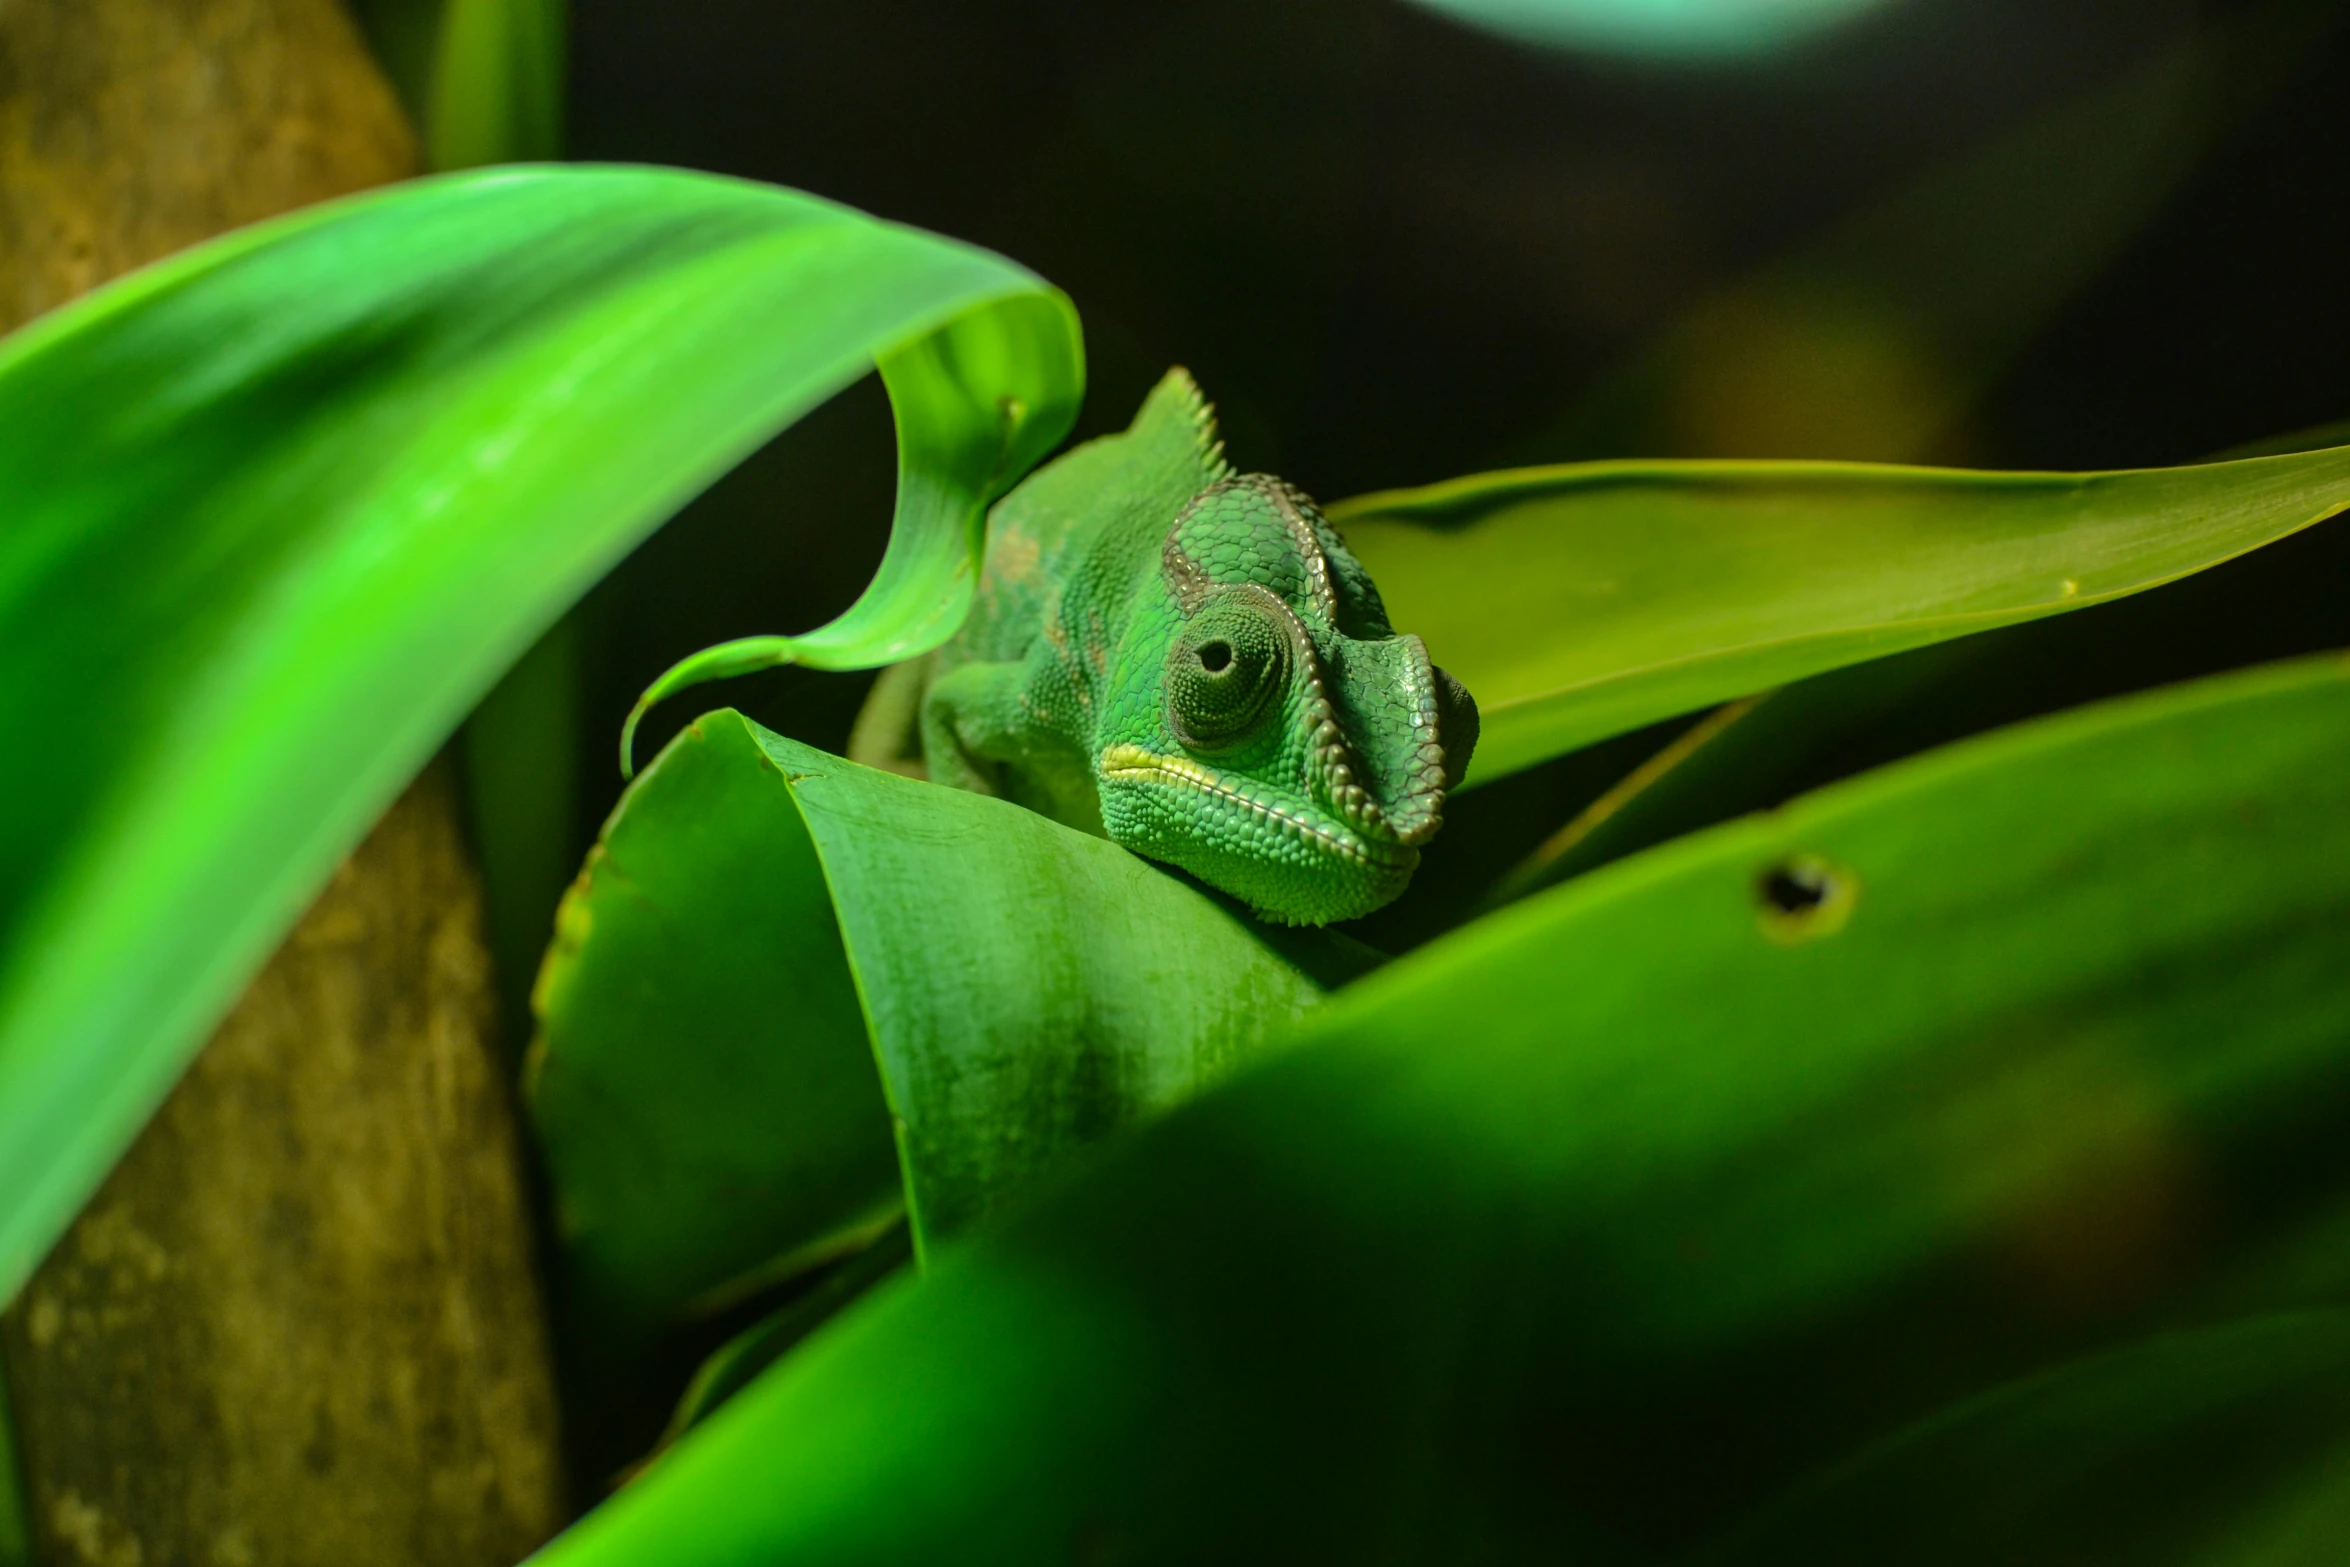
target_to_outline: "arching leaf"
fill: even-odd
[[[1114,1131],[1186,1099],[1279,1036],[1322,992],[1232,907],[1114,846],[1008,803],[853,765],[720,711],[696,720],[629,791],[564,907],[538,995],[543,1031],[532,1058],[531,1105],[551,1174],[567,1260],[582,1303],[619,1337],[842,1254],[909,1209],[918,1247],[930,1248]]]
[[[1396,624],[1413,630],[1478,699],[1483,725],[1471,786],[1664,718],[1892,652],[2119,598],[2188,575],[2313,524],[2350,505],[2350,446],[2304,453],[2168,469],[2082,474],[1992,473],[1855,464],[1754,462],[1618,462],[1505,472],[1344,501],[1330,511],[1379,584]]]
[[[872,629],[876,662],[951,619],[980,506],[1060,437],[1082,388],[1075,317],[1064,298],[1004,259],[789,191],[673,171],[575,168],[494,171],[422,181],[225,237],[91,295],[0,345],[0,718],[22,748],[0,834],[0,1293],[16,1287],[333,864],[512,658],[617,557],[721,470],[874,364],[915,366],[904,407],[897,592],[833,637]]]

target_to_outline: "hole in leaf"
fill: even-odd
[[[1761,894],[1766,903],[1782,915],[1794,915],[1808,912],[1826,901],[1832,889],[1832,879],[1823,869],[1807,864],[1790,864],[1772,868],[1762,877]]]
[[[1198,651],[1198,658],[1202,668],[1211,673],[1220,673],[1231,665],[1233,658],[1232,650],[1229,644],[1219,640],[1203,644]]]
[[[1758,910],[1765,933],[1780,941],[1794,942],[1828,934],[1843,927],[1857,891],[1857,881],[1851,874],[1815,856],[1803,855],[1789,858],[1763,871],[1755,883]]]

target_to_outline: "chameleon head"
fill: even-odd
[[[1444,796],[1462,777],[1477,735],[1477,709],[1465,689],[1430,662],[1418,637],[1393,632],[1375,587],[1329,523],[1295,487],[1265,475],[1247,475],[1215,482],[1186,503],[1165,537],[1156,584],[1145,584],[1114,667],[1127,673],[1098,716],[1095,768],[1104,824],[1112,838],[1134,851],[1177,865],[1247,901],[1262,917],[1314,925],[1369,913],[1401,893],[1440,822]]]

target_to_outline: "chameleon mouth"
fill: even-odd
[[[1418,859],[1416,847],[1377,841],[1338,823],[1316,820],[1295,806],[1262,799],[1191,759],[1163,755],[1129,743],[1119,743],[1106,748],[1099,759],[1102,775],[1108,781],[1158,783],[1191,790],[1244,811],[1321,852],[1371,868],[1388,871],[1411,868]]]

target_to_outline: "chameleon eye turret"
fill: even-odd
[[[884,676],[851,745],[858,760],[903,767],[907,730],[919,727],[922,764],[935,781],[998,794],[1190,872],[1274,921],[1317,924],[1364,915],[1402,892],[1467,766],[1478,728],[1474,702],[1413,637],[1395,632],[1370,577],[1304,493],[1271,475],[1235,475],[1224,461],[1208,406],[1184,373],[1163,379],[1126,433],[1080,446],[1035,475],[996,506],[976,606],[961,633],[936,654]]]
[[[1196,754],[1213,754],[1247,742],[1262,725],[1271,699],[1284,687],[1288,671],[1291,636],[1275,604],[1268,606],[1233,593],[1208,603],[1190,620],[1170,651],[1165,676],[1167,723],[1186,749]]]

